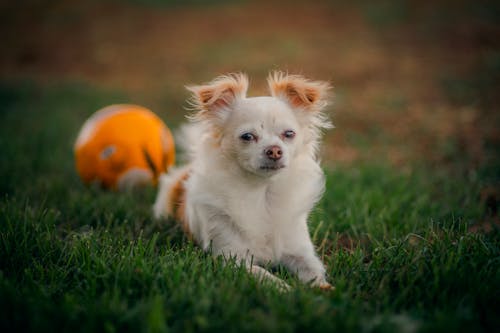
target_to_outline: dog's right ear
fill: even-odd
[[[201,120],[206,119],[215,119],[224,120],[233,103],[238,99],[245,98],[248,87],[248,79],[246,75],[242,73],[237,73],[218,77],[209,83],[204,85],[196,86],[187,86],[186,88],[193,93],[190,102],[190,103],[194,110],[197,111],[194,117]]]

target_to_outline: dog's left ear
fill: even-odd
[[[328,93],[330,89],[330,85],[326,82],[320,81],[310,81],[299,75],[288,75],[279,71],[277,71],[270,74],[268,78],[268,83],[270,90],[272,96],[283,99],[289,103],[292,107],[312,112],[316,111],[320,111],[327,105]]]

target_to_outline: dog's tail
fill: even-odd
[[[159,179],[158,188],[158,193],[153,208],[154,217],[158,219],[163,218],[171,217],[180,223],[185,231],[189,232],[185,211],[185,182],[189,176],[190,166],[183,166],[185,167],[171,169],[167,174],[162,174]]]
[[[176,143],[179,152],[178,156],[181,162],[187,164],[182,167],[171,168],[166,174],[162,174],[159,178],[158,187],[158,193],[153,208],[154,217],[158,219],[170,217],[181,223],[184,230],[189,234],[189,230],[185,210],[185,181],[189,178],[190,168],[189,164],[197,153],[199,143],[204,131],[201,124],[197,123],[191,123],[180,127],[175,133]]]

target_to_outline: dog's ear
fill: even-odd
[[[289,75],[279,71],[275,71],[268,76],[268,83],[270,90],[272,96],[286,100],[292,107],[302,109],[308,111],[320,111],[327,105],[328,93],[330,89],[330,85],[326,82],[320,81],[310,81],[299,75]]]
[[[221,118],[225,112],[230,109],[231,105],[238,99],[245,98],[248,87],[248,79],[246,75],[242,73],[237,73],[218,77],[207,84],[198,86],[187,86],[186,88],[193,93],[190,102],[192,107],[198,113],[194,116],[199,119],[210,118]]]

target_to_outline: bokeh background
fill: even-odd
[[[220,331],[256,332],[498,332],[500,307],[500,221],[498,210],[500,199],[500,1],[426,0],[279,1],[125,0],[0,0],[0,332],[110,332]],[[202,83],[228,72],[244,71],[251,77],[250,95],[267,94],[266,75],[276,69],[332,82],[334,95],[330,115],[336,128],[325,133],[322,157],[327,183],[324,196],[309,218],[311,237],[337,289],[329,294],[305,287],[280,266],[274,272],[295,287],[292,293],[278,294],[272,288],[263,288],[245,272],[206,254],[186,238],[176,223],[153,222],[150,209],[156,195],[154,187],[131,193],[117,193],[83,185],[75,171],[72,145],[84,121],[98,109],[113,103],[135,103],[152,109],[173,129],[184,120],[188,84]]]
[[[4,86],[19,81],[50,86],[77,83],[100,90],[118,92],[124,101],[148,106],[173,128],[184,118],[187,94],[183,87],[187,84],[205,82],[222,73],[241,71],[248,73],[251,79],[250,95],[266,93],[265,78],[270,70],[278,69],[332,82],[335,99],[330,112],[336,129],[327,134],[323,160],[327,165],[346,164],[361,161],[376,161],[406,168],[421,164],[459,167],[462,171],[487,167],[492,177],[498,181],[500,57],[500,4],[496,1],[421,1],[401,0],[363,1],[227,1],[133,0],[115,1],[25,0],[1,2],[0,7],[0,37],[2,41],[0,56],[0,78]]]

